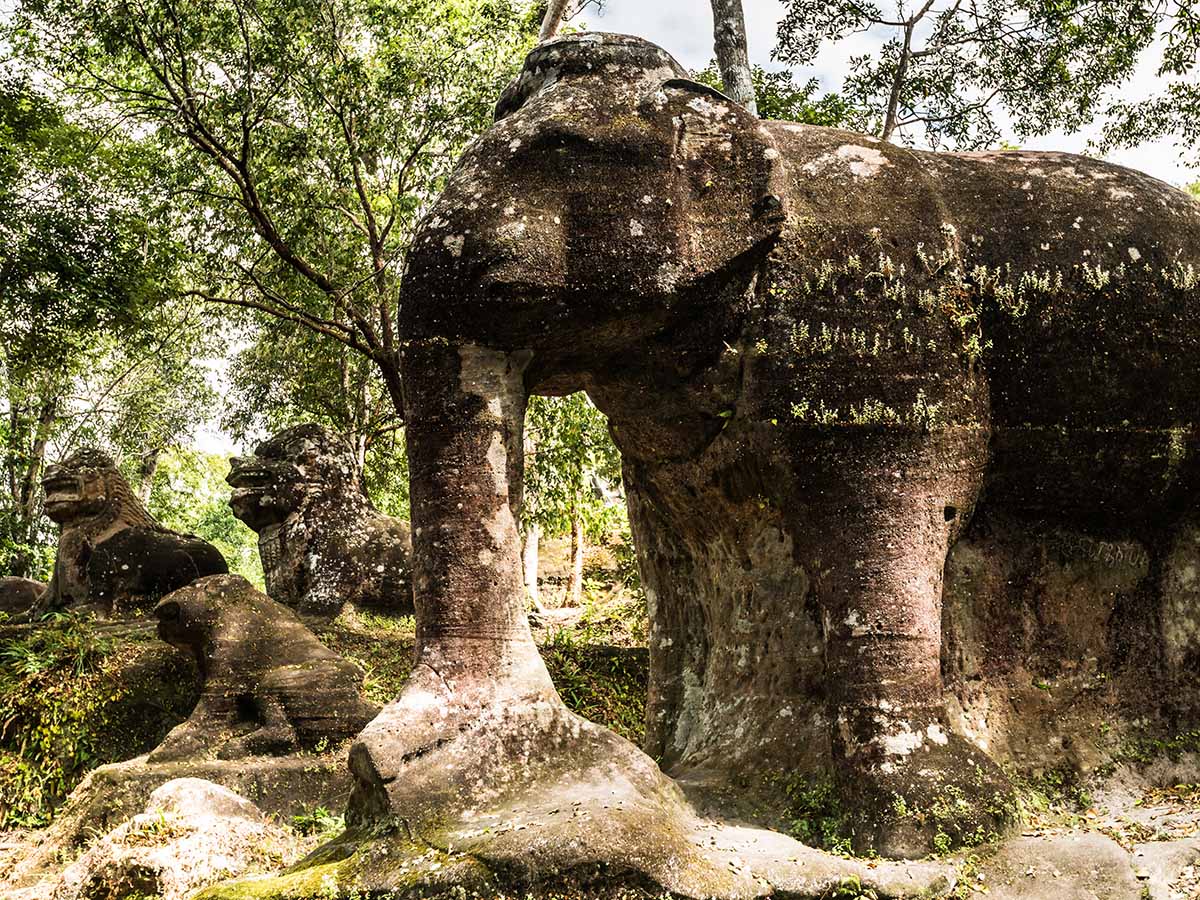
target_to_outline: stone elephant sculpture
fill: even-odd
[[[560,704],[525,625],[515,512],[520,507],[522,415],[528,395],[585,391],[608,417],[620,452],[651,621],[646,750],[669,772],[712,783],[747,773],[832,772],[855,826],[855,845],[902,857],[928,853],[935,827],[923,811],[950,802],[952,837],[1003,831],[1014,819],[1014,788],[994,760],[948,721],[943,704],[941,594],[946,555],[981,503],[1023,521],[1059,520],[1088,535],[1135,534],[1157,547],[1200,497],[1200,370],[1192,363],[1200,352],[1200,205],[1180,191],[1139,173],[1083,157],[1041,152],[938,154],[911,150],[840,130],[758,120],[721,94],[694,82],[665,51],[634,37],[583,33],[537,47],[498,105],[496,124],[469,149],[415,238],[402,308],[419,652],[411,684],[360,736],[350,755],[357,786],[350,813],[362,819],[460,801],[487,780],[439,761],[476,759],[522,734],[524,784],[539,780],[532,761],[564,753],[561,734],[574,733],[574,766],[608,759],[647,795],[668,796],[646,758],[573,721]]]

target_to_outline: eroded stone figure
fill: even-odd
[[[353,450],[343,439],[319,425],[307,424],[287,429],[259,445],[251,458],[233,458],[228,482],[235,488],[230,504],[236,516],[257,532],[268,594],[280,602],[306,615],[335,616],[346,606],[411,615],[411,538],[407,523],[377,512],[356,475]]]
[[[411,835],[454,846],[475,861],[548,874],[599,860],[693,896],[819,891],[778,852],[723,874],[718,841],[696,827],[680,790],[645,753],[564,709],[531,638],[524,612],[519,536],[523,416],[528,396],[585,390],[610,420],[623,468],[651,621],[646,750],[671,774],[694,784],[832,772],[858,848],[899,856],[926,855],[941,828],[951,841],[982,840],[1014,823],[1014,792],[984,733],[969,730],[942,670],[957,682],[966,664],[943,651],[943,583],[949,551],[969,532],[986,549],[990,527],[1143,548],[1146,574],[1097,579],[1119,613],[1099,625],[1117,630],[1139,616],[1137,652],[1159,679],[1137,702],[1196,720],[1196,693],[1172,696],[1158,661],[1194,659],[1197,629],[1157,627],[1162,608],[1192,604],[1197,545],[1185,519],[1200,497],[1200,368],[1187,363],[1200,353],[1200,204],[1168,184],[1100,161],[1047,152],[925,154],[840,130],[758,120],[720,94],[694,82],[664,50],[626,35],[579,34],[536,47],[498,106],[496,124],[469,148],[413,242],[401,305],[418,610],[418,652],[411,680],[352,745],[350,822],[366,824],[404,816]],[[1001,678],[1028,648],[1018,634],[1010,656],[986,654],[996,623],[979,619],[971,679]],[[1002,615],[1015,570],[985,559],[990,610]],[[394,884],[367,848],[347,864],[346,875]],[[537,838],[495,830],[518,820]],[[963,579],[975,568],[965,556],[953,569]],[[1103,599],[1081,583],[1079,603]],[[957,600],[979,604],[960,580]]]
[[[107,615],[150,610],[162,596],[203,576],[228,572],[227,563],[216,548],[196,536],[174,532],[156,523],[110,457],[99,449],[81,448],[61,463],[49,466],[42,481],[46,515],[61,526],[52,580],[36,604],[39,611],[71,607],[86,608]]]
[[[160,638],[195,655],[203,680],[200,698],[190,718],[171,731],[149,758],[149,763],[205,759],[238,759],[251,756],[281,756],[306,751],[331,749],[357,733],[378,711],[361,696],[362,673],[358,666],[331,652],[299,621],[291,610],[272,600],[239,575],[206,577],[163,598],[155,608]]]
[[[25,613],[32,607],[37,599],[46,589],[47,585],[36,580],[13,576],[0,577],[0,613],[15,614]]]

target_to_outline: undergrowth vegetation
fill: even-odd
[[[41,826],[47,823],[63,800],[86,773],[98,765],[129,758],[151,750],[172,727],[188,715],[198,695],[195,667],[186,656],[157,640],[148,625],[107,630],[77,616],[60,614],[26,627],[0,625],[0,828]]]
[[[150,623],[98,623],[75,615],[56,614],[32,626],[0,625],[0,829],[45,826],[85,774],[100,765],[128,759],[153,749],[170,729],[189,715],[198,697],[199,683],[193,662],[184,654],[158,640]],[[644,612],[639,620],[623,594],[616,603],[601,602],[591,591],[589,605],[573,624],[542,631],[540,641],[548,669],[568,706],[584,717],[606,725],[635,743],[642,739],[648,661],[645,649],[630,645],[644,632]],[[416,625],[412,618],[355,613],[314,627],[327,646],[363,667],[365,694],[380,706],[397,697],[412,670]],[[322,831],[333,827],[329,811],[313,810],[310,818],[293,824],[302,831]],[[620,648],[609,645],[612,633],[622,634]]]

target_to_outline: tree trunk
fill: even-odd
[[[894,74],[884,123],[881,130],[880,137],[884,140],[890,141],[898,123],[898,112],[900,99],[903,88],[908,66],[911,58],[911,45],[915,24],[910,22],[905,29],[900,59],[897,64],[897,69]]]
[[[714,23],[714,48],[725,93],[752,113],[758,113],[748,54],[744,14],[741,0],[711,0]]]
[[[544,17],[539,36],[539,42],[549,41],[556,36],[567,16],[570,0],[549,0],[547,11]]]
[[[139,480],[137,494],[144,506],[149,504],[155,476],[158,466],[162,448],[154,448],[147,451],[140,457],[138,473]]]
[[[540,530],[536,524],[531,524],[525,534],[522,558],[526,594],[535,610],[541,610],[538,582],[539,550]]]
[[[577,510],[572,520],[571,539],[571,569],[568,584],[566,604],[571,607],[579,607],[582,603],[583,571],[585,548],[585,538],[582,519]]]

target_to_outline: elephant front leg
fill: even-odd
[[[531,710],[552,718],[561,706],[530,633],[525,615],[516,518],[522,481],[522,436],[525,401],[521,357],[477,347],[453,348],[442,346],[406,350],[404,371],[408,425],[406,432],[410,469],[417,642],[415,668],[403,692],[361,734],[351,750],[350,766],[357,780],[348,815],[353,820],[375,819],[401,808],[414,810],[410,795],[427,799],[458,790],[457,779],[479,777],[474,761],[461,773],[428,763],[440,748],[476,733],[494,717]]]
[[[705,878],[724,879],[683,836],[690,813],[680,791],[643,752],[608,730],[578,717],[564,707],[544,667],[527,622],[516,515],[520,501],[522,434],[525,400],[520,357],[477,347],[442,346],[406,350],[404,374],[409,412],[407,435],[411,474],[417,654],[413,673],[403,692],[360,733],[349,754],[354,783],[346,820],[353,826],[403,823],[397,833],[533,873],[601,862],[664,879],[676,870],[705,871]],[[519,820],[528,834],[508,831]],[[647,841],[655,841],[656,853],[646,855]]]
[[[945,718],[940,660],[942,579],[946,554],[978,492],[987,451],[981,437],[964,432],[936,436],[862,439],[853,447],[854,471],[827,468],[828,482],[818,487],[823,518],[816,529],[826,540],[818,589],[824,614],[833,760],[843,800],[853,819],[855,847],[898,857],[924,856],[931,850],[1003,832],[1016,820],[1012,785],[988,755],[949,728]]]

